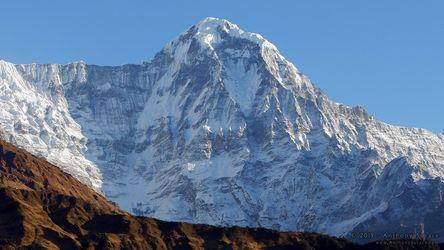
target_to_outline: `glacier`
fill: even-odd
[[[82,61],[66,64],[14,64],[0,60],[0,137],[46,159],[119,204],[123,208],[135,214],[166,220],[229,226],[267,227],[282,231],[312,231],[350,237],[353,232],[412,232],[423,226],[427,232],[444,233],[444,203],[442,196],[444,189],[444,136],[423,129],[392,126],[376,119],[361,106],[351,107],[332,101],[290,62],[285,59],[274,45],[258,34],[247,32],[224,19],[206,18],[170,42],[149,62],[116,66],[89,65]]]

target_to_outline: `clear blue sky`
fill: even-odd
[[[37,1],[11,0],[2,2],[0,6],[0,59],[18,63],[64,63],[82,59],[89,63],[105,65],[115,65],[148,61],[171,39],[206,16],[226,18],[246,30],[260,33],[278,47],[283,55],[291,61],[319,87],[323,89],[333,100],[350,105],[363,105],[378,119],[399,125],[421,127],[444,133],[444,1],[436,0],[419,1],[415,0],[366,1],[361,0],[313,1],[250,1],[246,0],[228,1],[224,0],[176,1],[145,1],[83,0],[69,1],[41,0]]]

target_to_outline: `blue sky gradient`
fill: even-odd
[[[444,132],[444,1],[435,0],[421,1],[408,0],[374,1],[352,0],[326,1],[202,1],[133,1],[97,0],[58,1],[44,0],[34,1],[17,0],[2,2],[0,6],[0,59],[17,63],[66,63],[79,60],[102,65],[116,65],[149,61],[166,43],[198,21],[208,16],[225,18],[238,25],[245,30],[259,33],[277,46],[285,57],[292,62],[333,100],[349,105],[362,105],[378,119],[397,125],[421,127],[437,132]]]

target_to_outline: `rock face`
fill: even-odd
[[[421,129],[391,126],[375,119],[361,107],[350,107],[331,101],[278,52],[275,46],[257,34],[245,32],[226,20],[208,17],[166,45],[149,63],[111,67],[90,65],[80,62],[64,65],[16,65],[0,61],[0,130],[4,139],[43,157],[97,190],[101,187],[105,195],[127,211],[160,219],[220,225],[233,225],[272,228],[278,230],[306,230],[348,236],[354,231],[389,232],[413,232],[424,226],[425,231],[442,235],[444,178],[444,136]]]
[[[219,228],[203,225],[193,225],[185,223],[164,222],[149,218],[139,217],[134,217],[121,210],[94,191],[71,176],[45,161],[0,140],[0,221],[0,248],[5,249],[81,249],[225,249],[312,249],[316,248],[341,249],[358,247],[355,244],[343,239],[308,233],[281,233],[265,229]]]

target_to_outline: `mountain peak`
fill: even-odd
[[[51,65],[6,67],[0,61],[0,128],[3,138],[46,158],[88,185],[98,189],[103,184],[103,192],[127,210],[140,215],[148,215],[163,219],[235,226],[266,227],[284,231],[315,231],[337,235],[349,235],[354,230],[380,230],[384,232],[398,231],[400,223],[411,221],[401,232],[413,232],[417,221],[426,221],[426,230],[441,230],[441,226],[427,222],[427,218],[436,217],[441,220],[444,216],[430,199],[444,202],[439,195],[444,184],[444,136],[437,136],[427,131],[392,126],[371,118],[363,108],[354,108],[334,103],[318,89],[260,35],[248,32],[223,19],[206,18],[190,28],[158,53],[153,61],[143,67],[121,67],[69,65],[53,70]],[[414,162],[393,160],[401,157],[410,157]],[[415,215],[410,211],[427,211]]]
[[[207,17],[195,25],[196,29],[196,38],[203,43],[211,46],[219,43],[228,37],[235,38],[245,39],[255,43],[261,46],[264,45],[272,46],[274,48],[276,47],[269,42],[259,34],[245,31],[241,29],[238,25],[234,24],[227,20],[221,18]]]
[[[221,30],[227,31],[232,29],[237,30],[235,29],[239,30],[239,27],[235,24],[232,23],[225,19],[212,17],[206,17],[195,25],[197,27],[198,31],[208,33],[216,33],[218,29],[223,29]]]
[[[259,34],[243,31],[238,25],[234,24],[229,21],[225,19],[212,17],[206,17],[196,24],[180,35],[169,44],[165,47],[168,48],[171,46],[175,47],[180,44],[184,44],[190,41],[189,39],[195,39],[200,42],[201,46],[213,49],[214,47],[227,39],[232,38],[244,39],[257,44],[262,47],[266,46],[275,50],[277,50],[275,46],[269,42]]]

